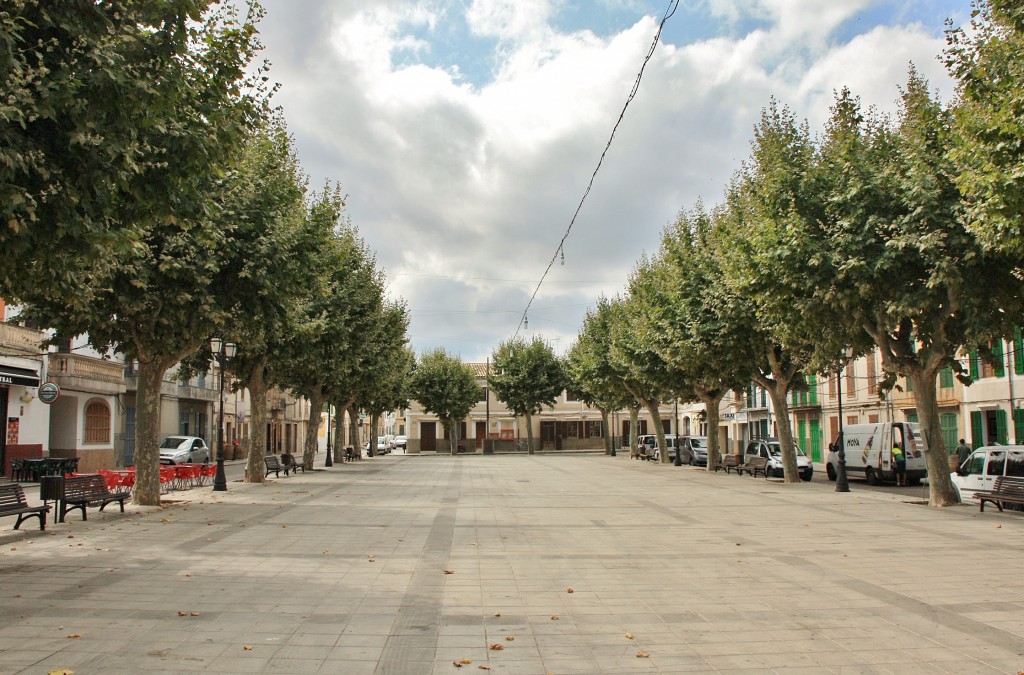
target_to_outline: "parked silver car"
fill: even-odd
[[[159,448],[159,461],[163,464],[181,464],[208,463],[211,459],[210,449],[202,438],[190,436],[167,436],[161,442]]]
[[[680,461],[685,464],[693,466],[699,465],[706,466],[708,461],[707,448],[707,438],[704,436],[685,436],[680,439],[679,443]]]

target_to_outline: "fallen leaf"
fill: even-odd
[[[494,643],[490,645],[489,644],[489,649],[492,650],[496,651],[503,650],[504,648],[503,644],[498,643]]]
[[[485,670],[492,670],[491,666],[484,664],[478,665],[478,669]]]
[[[630,639],[630,640],[634,639],[634,634],[630,633],[626,633],[625,636],[626,639]]]
[[[182,611],[178,611],[177,613],[179,617],[182,617],[187,616],[187,613]]]
[[[22,597],[20,593],[15,593],[14,596],[15,598],[19,598]]]
[[[472,664],[472,659],[466,658],[462,658],[464,659],[459,659],[453,662],[453,666],[460,668],[464,665]]]
[[[643,651],[639,651],[635,654],[637,658],[648,658],[649,654]]]
[[[996,525],[995,528],[997,529],[1001,529],[1002,526],[1000,525]]]
[[[496,617],[500,617],[502,616],[500,612],[498,612],[493,615]]]
[[[572,587],[568,587],[570,588],[567,588],[567,593],[574,593],[574,589]]]
[[[444,574],[454,574],[454,570],[449,569],[445,569],[444,572]]]
[[[556,615],[551,615],[550,619],[554,621],[560,620],[560,617]]]
[[[183,576],[187,577],[191,577],[192,575],[191,573],[187,573]]]
[[[254,650],[252,645],[245,645],[244,647],[243,645],[243,650],[248,651]]]
[[[284,524],[280,527],[285,528],[289,527],[286,525],[288,524]]]
[[[77,633],[73,633],[66,636],[69,638],[81,638],[81,634]]]
[[[200,613],[198,612],[191,612],[190,615],[194,617],[200,616]]]
[[[56,670],[52,670],[48,672],[48,675],[74,675],[74,671],[67,669],[58,669]]]
[[[506,636],[505,639],[507,641],[513,641],[517,638],[514,636]]]

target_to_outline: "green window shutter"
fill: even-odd
[[[908,423],[918,423],[918,416],[916,412],[907,412],[906,417]]]
[[[1005,410],[1001,409],[995,410],[996,416],[996,442],[1003,445],[1007,444],[1007,415]]]
[[[994,372],[997,377],[1002,377],[1005,375],[1003,350],[1003,342],[1001,339],[995,341],[991,349],[993,364],[993,368]]]
[[[808,380],[809,394],[809,405],[818,405],[818,387],[816,375],[811,375]]]
[[[1014,372],[1019,375],[1024,375],[1024,339],[1022,339],[1022,333],[1021,328],[1017,327],[1014,332],[1013,349]]]
[[[972,411],[970,416],[971,420],[971,432],[972,444],[975,449],[984,445],[983,422],[981,411]]]
[[[1024,439],[1024,409],[1017,408],[1013,410],[1014,426],[1014,443],[1021,443]]]
[[[799,399],[798,392],[794,390],[792,393],[792,405],[796,408],[799,404]]]
[[[977,381],[979,378],[979,368],[978,355],[976,350],[971,350],[969,358],[969,373],[972,380]]]
[[[808,450],[807,435],[807,424],[805,420],[798,420],[798,443],[800,447],[804,452],[806,454]]]
[[[954,375],[951,367],[945,367],[940,372],[940,388],[952,388],[954,385]]]
[[[940,427],[947,453],[951,452],[958,446],[957,423],[957,416],[951,413],[947,413],[940,416]]]
[[[811,449],[810,454],[812,462],[822,462],[822,435],[820,425],[820,420],[816,419],[810,419],[810,441]]]
[[[768,406],[767,395],[767,391],[763,387],[760,391],[761,395],[761,407],[767,408]]]

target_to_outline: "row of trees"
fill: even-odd
[[[710,430],[718,429],[717,412],[722,396],[753,381],[768,391],[776,411],[787,482],[798,482],[786,394],[803,386],[806,373],[834,372],[847,360],[878,349],[886,376],[883,392],[904,375],[913,386],[927,451],[931,505],[955,503],[938,416],[936,381],[939,371],[950,367],[965,384],[971,381],[957,357],[964,348],[990,353],[990,342],[1012,335],[1024,312],[1022,205],[1024,194],[1024,3],[1001,0],[980,3],[971,31],[949,30],[946,60],[959,85],[957,102],[944,106],[932,96],[925,81],[912,68],[894,118],[864,109],[849,89],[838,92],[827,126],[818,136],[774,101],[764,110],[755,132],[751,155],[734,177],[721,204],[708,210],[698,203],[666,230],[659,253],[638,263],[624,296],[598,301],[568,358],[576,384],[600,409],[646,406],[664,447],[657,404],[671,397],[705,402]],[[716,434],[709,435],[709,466],[719,456]]]
[[[260,47],[256,25],[263,13],[255,3],[242,8],[199,0],[142,0],[130,4],[71,0],[56,11],[44,0],[19,0],[0,9],[0,207],[3,211],[0,244],[15,263],[0,270],[0,295],[25,305],[25,317],[64,336],[86,334],[100,351],[112,350],[139,362],[136,437],[136,504],[159,504],[158,450],[160,385],[166,370],[183,361],[185,374],[210,367],[209,338],[214,334],[241,346],[228,368],[251,392],[253,443],[245,480],[263,481],[265,394],[270,385],[291,389],[313,402],[303,459],[311,469],[322,405],[328,400],[355,415],[360,408],[375,414],[402,406],[414,360],[407,346],[408,309],[386,298],[384,279],[370,251],[344,216],[344,197],[337,186],[310,191],[279,112],[271,108],[265,67],[249,68]]]

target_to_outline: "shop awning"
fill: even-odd
[[[20,385],[34,387],[39,387],[40,381],[38,371],[31,369],[16,367],[0,363],[0,385]]]

